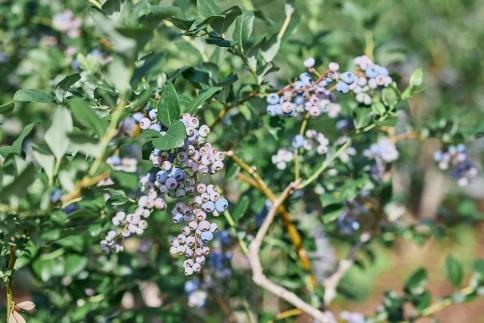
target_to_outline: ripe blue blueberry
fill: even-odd
[[[375,66],[371,66],[366,69],[365,74],[368,78],[376,78],[374,77],[378,76],[378,71]]]
[[[213,239],[213,235],[212,232],[208,231],[204,231],[206,232],[202,232],[200,235],[201,240],[205,243],[206,242],[208,242],[212,240]]]
[[[206,212],[213,212],[215,209],[215,205],[212,201],[208,201],[202,204],[202,209]]]
[[[387,69],[386,68],[381,66],[377,66],[376,69],[376,70],[378,74],[378,75],[387,76],[389,75],[387,74],[389,74]]]
[[[228,201],[224,198],[219,198],[215,203],[215,209],[220,213],[224,212],[228,207]]]
[[[171,171],[170,176],[171,177],[172,177],[179,181],[183,179],[185,177],[185,173],[182,169],[178,168],[175,168]]]
[[[267,103],[271,105],[278,104],[279,102],[279,95],[275,93],[272,93],[267,96]]]
[[[62,196],[62,194],[60,190],[56,189],[57,190],[54,190],[51,194],[50,198],[52,203],[56,203],[60,201]]]
[[[338,82],[336,85],[336,90],[341,93],[345,94],[349,92],[349,88],[348,84],[347,84],[343,82]]]
[[[356,78],[354,74],[350,72],[346,72],[341,74],[341,80],[347,84],[351,84],[355,82],[356,80]]]
[[[168,172],[167,172],[163,170],[159,171],[156,175],[156,180],[160,183],[162,184],[165,183],[165,182],[168,177]]]

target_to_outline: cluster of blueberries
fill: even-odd
[[[204,307],[206,302],[207,296],[207,290],[210,285],[210,282],[206,282],[204,281],[202,282],[197,278],[186,281],[184,286],[185,292],[188,297],[188,306],[195,308],[200,308]]]
[[[61,32],[65,33],[71,38],[78,38],[81,34],[80,30],[81,26],[81,19],[75,16],[71,10],[66,10],[57,14],[53,17],[52,24],[53,28]]]
[[[267,96],[267,111],[270,116],[292,116],[296,117],[306,113],[315,118],[325,113],[332,118],[336,118],[341,110],[341,106],[335,102],[336,98],[334,94],[334,90],[344,94],[351,92],[355,95],[356,101],[361,104],[368,105],[372,104],[372,96],[375,90],[391,85],[392,81],[386,68],[376,64],[367,56],[364,55],[354,58],[354,64],[356,68],[355,72],[339,72],[340,66],[334,62],[329,63],[328,69],[323,75],[319,75],[314,69],[315,60],[312,58],[305,59],[304,64],[308,71],[300,74],[298,80],[293,83],[286,86],[280,91],[276,93],[272,93]]]
[[[357,199],[346,202],[346,206],[344,210],[338,219],[337,225],[340,233],[344,235],[350,235],[359,230],[361,226],[360,222],[364,216],[369,213],[368,209]]]
[[[452,145],[443,150],[440,150],[434,153],[434,159],[437,163],[439,168],[443,170],[447,170],[451,167],[450,174],[453,179],[454,178],[459,186],[466,186],[479,176],[479,168],[471,159],[470,161],[465,145],[460,144],[456,146]]]
[[[329,141],[324,134],[321,133],[314,130],[308,130],[305,132],[305,136],[301,135],[297,135],[293,138],[292,143],[292,147],[296,149],[302,148],[308,151],[316,151],[319,155],[323,155],[328,151],[328,147]]]
[[[106,163],[112,168],[119,171],[130,172],[136,172],[137,170],[137,166],[138,162],[136,158],[124,157],[120,157],[116,155],[114,155],[107,158]]]
[[[205,244],[213,239],[213,235],[217,228],[216,224],[209,222],[206,215],[211,214],[217,216],[228,208],[228,201],[217,192],[214,185],[206,185],[199,182],[199,175],[214,174],[223,169],[224,154],[214,149],[206,140],[210,130],[206,125],[200,125],[199,120],[187,114],[183,114],[181,119],[186,131],[185,146],[165,152],[153,148],[149,158],[153,165],[153,169],[140,179],[140,188],[141,194],[138,200],[138,206],[133,213],[127,214],[121,211],[116,213],[112,220],[116,229],[110,230],[101,242],[101,246],[105,251],[118,252],[122,250],[122,240],[130,236],[142,234],[147,227],[146,220],[155,209],[162,210],[166,208],[168,199],[178,200],[171,212],[173,222],[178,223],[186,223],[179,235],[172,240],[171,244],[170,253],[174,255],[184,255],[188,258],[183,263],[186,276],[200,271],[206,257],[209,253],[209,249]],[[157,120],[156,110],[149,110],[147,117],[138,113],[133,117],[143,130],[150,129],[159,132],[162,136],[166,134],[166,129]],[[118,160],[109,160],[114,165],[118,165]]]
[[[370,174],[373,179],[377,181],[382,181],[384,176],[385,170],[385,164],[393,162],[398,159],[399,155],[398,151],[394,142],[387,138],[381,136],[377,142],[371,145],[368,149],[364,150],[363,154],[368,158],[372,160],[373,162],[370,168]]]
[[[207,295],[207,290],[215,286],[213,278],[226,279],[232,274],[230,263],[233,254],[228,250],[233,244],[233,240],[228,231],[223,230],[216,233],[213,243],[213,247],[208,258],[208,268],[213,275],[204,275],[202,279],[196,278],[185,281],[184,289],[188,297],[188,306],[196,308],[201,308],[205,306]]]
[[[209,267],[213,272],[216,277],[223,279],[227,278],[232,274],[230,263],[233,257],[232,252],[228,251],[230,247],[233,243],[232,239],[228,231],[224,230],[217,233],[214,241],[212,250],[209,256],[208,263]]]

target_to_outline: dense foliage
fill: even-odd
[[[423,259],[408,277],[393,277],[400,287],[381,294],[380,304],[364,314],[345,309],[351,300],[365,299],[359,287],[344,279],[355,267],[365,277],[384,248],[395,253],[403,239],[421,246],[432,240],[452,241],[456,227],[481,233],[483,189],[481,170],[484,123],[480,85],[484,82],[481,68],[484,8],[479,1],[445,0],[388,2],[330,1],[167,1],[137,0],[41,1],[0,1],[0,103],[0,275],[4,289],[3,309],[8,322],[222,322],[267,322],[272,320],[338,322],[411,322],[434,315],[451,304],[477,300],[484,292],[484,259],[459,260],[459,255],[447,254],[443,271],[453,289],[447,294],[432,293],[426,282],[433,273],[424,269],[433,259]]]

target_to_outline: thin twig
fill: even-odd
[[[94,162],[89,169],[88,173],[89,177],[95,175],[99,168],[102,164],[109,144],[112,139],[116,136],[118,123],[121,117],[123,111],[125,107],[125,100],[121,100],[114,109],[109,125],[104,135],[101,139],[99,144],[100,146],[100,150]]]
[[[413,322],[417,319],[425,317],[430,316],[443,309],[453,304],[452,296],[448,296],[440,299],[435,302],[415,316],[407,320],[400,322],[401,323],[409,323]],[[465,287],[458,292],[462,297],[466,297],[475,292],[475,289],[471,287]]]
[[[336,290],[338,285],[340,281],[353,264],[355,260],[356,256],[358,252],[365,243],[370,239],[370,235],[367,233],[363,233],[360,237],[359,241],[353,246],[346,258],[340,261],[335,272],[332,275],[325,279],[324,284],[323,283],[325,289],[324,296],[324,301],[325,305],[329,305],[336,295]]]
[[[300,157],[299,153],[301,148],[297,148],[295,152],[295,164],[294,166],[295,180],[299,180],[300,178]],[[304,115],[299,131],[299,135],[302,136],[304,133],[307,126],[309,115],[308,111]]]
[[[272,206],[262,224],[254,239],[249,246],[249,261],[252,272],[252,280],[258,285],[279,297],[310,315],[319,322],[334,322],[334,319],[330,313],[323,312],[309,304],[293,293],[281,286],[276,284],[267,278],[264,274],[259,255],[259,253],[263,240],[267,233],[269,228],[273,221],[279,207],[287,198],[298,184],[298,182],[294,182],[289,184],[280,196],[273,202]]]
[[[301,315],[303,313],[300,309],[296,308],[288,310],[282,312],[278,314],[277,314],[276,318],[277,320],[281,320],[289,317]]]
[[[351,143],[352,142],[348,141],[340,147],[335,153],[330,156],[327,157],[321,165],[314,173],[314,174],[304,181],[299,185],[298,189],[301,189],[307,186],[317,179],[321,174],[323,172],[331,165],[333,161],[341,155]]]
[[[224,105],[224,106],[215,119],[208,127],[212,128],[220,122],[227,113],[227,112],[233,108],[237,107],[248,101],[259,93],[258,91],[254,90],[244,97],[240,99],[229,105]]]
[[[280,205],[277,211],[280,214],[283,225],[289,236],[299,258],[302,268],[308,272],[310,277],[306,281],[308,288],[312,293],[314,289],[316,281],[315,277],[311,274],[312,269],[311,262],[306,251],[303,246],[301,237],[296,227],[293,223],[287,210],[284,205]],[[245,181],[245,177],[240,177],[238,178],[252,185],[266,196],[273,204],[276,199],[275,195],[260,176],[254,167],[250,166],[242,160],[232,151],[226,152],[226,156],[230,158],[253,178],[253,182]]]
[[[75,190],[63,196],[61,200],[64,207],[80,197],[83,189],[92,186],[105,179],[109,176],[107,173],[96,175],[103,162],[110,142],[116,136],[118,124],[119,122],[126,104],[124,100],[120,100],[116,107],[114,108],[109,125],[100,141],[100,150],[93,163],[88,171],[88,175],[82,178],[77,184]]]
[[[9,320],[10,316],[12,313],[15,305],[13,291],[13,274],[14,268],[16,261],[16,247],[10,244],[9,249],[9,257],[8,261],[7,268],[10,272],[8,279],[7,277],[6,285],[6,289],[7,307],[6,305],[7,310],[6,314],[7,321]]]
[[[69,193],[68,193],[61,198],[62,204],[63,208],[81,197],[82,191],[87,188],[95,185],[101,181],[109,177],[109,173],[102,173],[98,175],[93,177],[86,176],[80,180],[77,184],[75,189]]]

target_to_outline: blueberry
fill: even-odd
[[[76,203],[72,203],[74,204],[71,204],[67,206],[63,209],[64,212],[68,214],[71,214],[79,208],[79,207]]]
[[[219,198],[215,203],[215,209],[220,213],[224,212],[228,207],[228,201],[224,198]]]
[[[185,172],[181,169],[179,168],[175,168],[171,171],[170,176],[176,179],[178,181],[182,180],[185,176]]]
[[[279,102],[279,95],[276,93],[272,93],[268,95],[266,101],[267,99],[267,103],[270,105],[278,104]]]
[[[336,86],[336,90],[341,93],[345,94],[349,92],[349,88],[348,84],[347,84],[343,82],[338,82]]]
[[[372,66],[371,66],[366,69],[365,74],[368,78],[376,78],[374,77],[378,76],[378,71],[376,67]]]
[[[212,240],[213,238],[213,234],[209,231],[205,231],[200,234],[200,237],[203,242],[207,242]]]
[[[354,74],[350,72],[346,72],[341,74],[341,80],[346,83],[349,84],[351,84],[355,82],[356,80],[356,78]]]
[[[50,198],[52,203],[56,203],[60,201],[62,197],[62,194],[60,190],[56,189],[57,190],[54,190],[51,194]]]
[[[389,75],[387,74],[389,74],[387,69],[386,68],[381,66],[377,66],[376,69],[376,70],[378,74],[378,75],[387,76]]]
[[[213,212],[215,208],[215,204],[211,201],[208,201],[202,204],[202,209],[206,212]]]
[[[156,175],[156,181],[157,181],[162,184],[165,183],[165,182],[168,177],[168,173],[166,171],[162,170],[163,171],[159,171]]]

